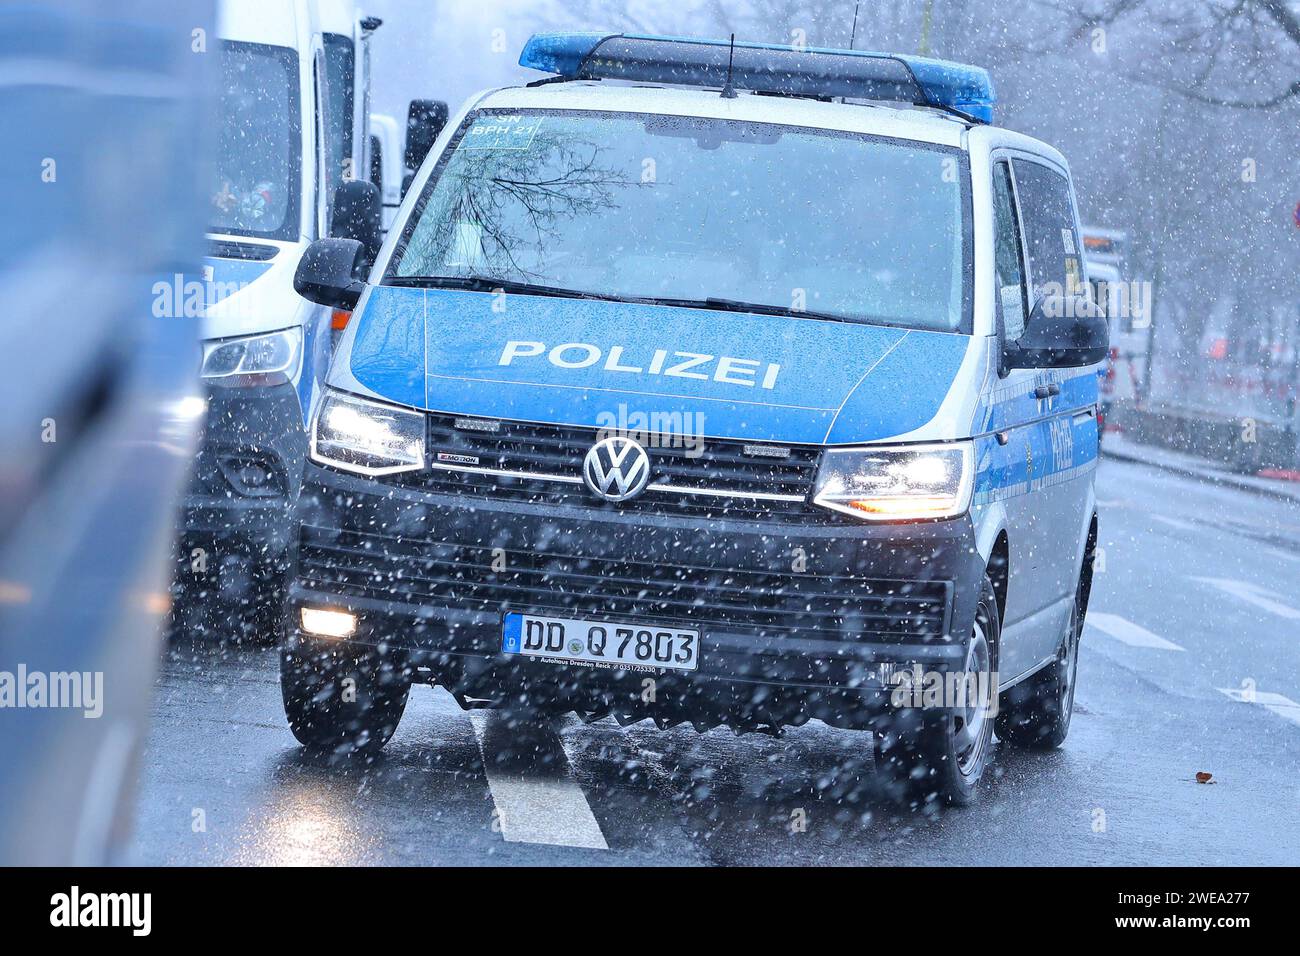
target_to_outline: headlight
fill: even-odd
[[[823,453],[813,500],[815,504],[862,519],[882,521],[950,517],[965,513],[970,503],[973,466],[973,450],[970,442],[906,446],[887,446],[828,450]]]
[[[284,373],[290,377],[296,372],[300,358],[302,342],[302,328],[294,327],[267,334],[204,343],[201,376],[210,379],[221,379],[247,375],[264,375]]]
[[[326,392],[313,421],[310,455],[314,460],[360,474],[379,475],[419,469],[425,465],[425,416],[421,413],[366,400],[339,392]]]

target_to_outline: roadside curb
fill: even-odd
[[[1114,436],[1108,436],[1103,440],[1101,451],[1103,457],[1143,464],[1212,483],[1253,493],[1300,503],[1300,485],[1290,485],[1284,482],[1233,473],[1183,459],[1190,456],[1142,445]]]

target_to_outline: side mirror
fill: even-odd
[[[378,189],[372,182],[353,180],[341,184],[335,192],[334,207],[330,231],[330,237],[356,240],[362,245],[368,263],[373,263],[382,243],[382,198]]]
[[[1099,307],[1086,297],[1044,295],[1035,305],[1031,312],[1025,331],[1016,343],[1008,343],[1004,350],[1004,365],[1008,368],[1072,368],[1092,365],[1105,360],[1109,349],[1109,329]]]
[[[448,122],[449,108],[446,102],[438,100],[413,100],[409,103],[405,144],[404,163],[405,167],[401,193],[405,195],[416,172],[428,154],[437,138]]]
[[[315,241],[306,249],[296,269],[293,285],[298,294],[312,302],[332,308],[353,311],[365,287],[363,277],[367,268],[364,248],[359,240],[348,238],[327,238]]]

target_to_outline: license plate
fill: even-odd
[[[617,667],[631,666],[695,671],[698,663],[699,631],[659,625],[572,619],[509,612],[504,615],[502,649],[506,653],[584,662]]]

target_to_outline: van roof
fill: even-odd
[[[293,2],[275,3],[262,3],[257,0],[221,0],[218,13],[218,32],[221,39],[296,48],[298,44],[298,4]]]
[[[761,95],[740,91],[735,98],[724,98],[715,90],[614,83],[606,81],[567,81],[527,87],[514,87],[489,92],[474,105],[478,108],[507,109],[560,109],[662,114],[738,120],[871,134],[964,148],[967,125],[944,115],[911,108],[897,109],[883,106],[827,101],[797,97]]]
[[[352,37],[357,16],[356,0],[322,0],[309,4],[301,0],[221,0],[218,18],[218,34],[222,39],[265,44],[299,49],[314,32],[336,33]]]
[[[352,36],[358,15],[356,3],[352,0],[318,0],[315,5],[319,28],[323,32]]]

